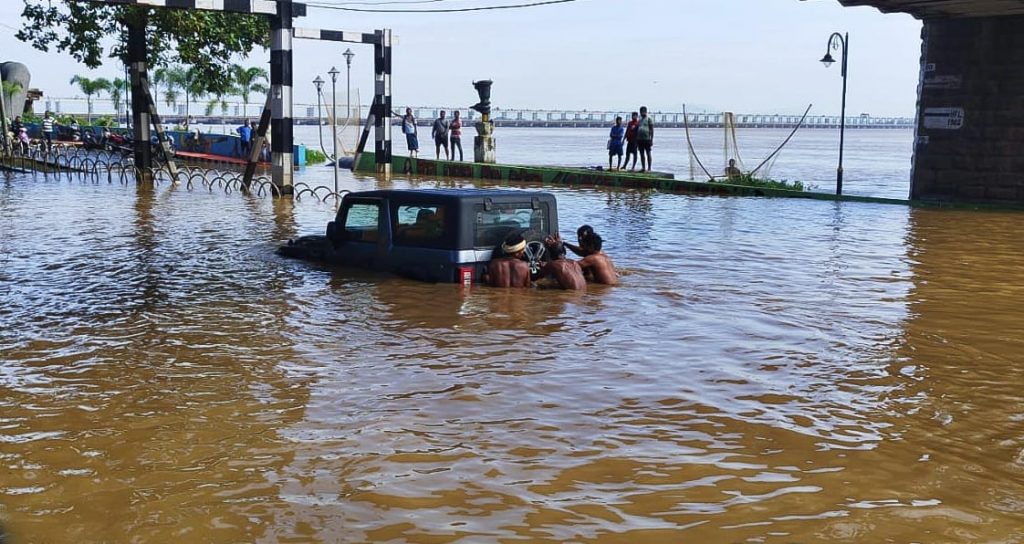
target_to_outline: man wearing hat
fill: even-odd
[[[523,258],[526,247],[526,241],[520,233],[514,233],[509,235],[501,246],[501,255],[496,257],[492,258],[484,275],[484,281],[494,287],[502,287],[527,288],[531,287],[530,270],[529,264]]]

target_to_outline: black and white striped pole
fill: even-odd
[[[291,0],[278,0],[277,5],[277,14],[271,17],[271,90],[272,110],[271,133],[272,169],[272,180],[281,195],[293,195],[293,158],[292,67],[292,31],[293,5]]]
[[[371,123],[375,128],[375,161],[378,173],[390,173],[392,157],[391,132],[393,110],[391,92],[392,50],[392,33],[390,29],[377,30],[373,34],[358,32],[296,28],[294,34],[296,38],[370,44],[374,44],[375,94],[368,118],[367,132]],[[356,150],[355,166],[366,142],[367,133],[365,131]]]
[[[392,48],[392,33],[390,29],[384,29],[374,32],[377,39],[375,46],[375,98],[374,103],[375,125],[376,139],[375,154],[377,173],[387,175],[391,173],[392,151],[391,139],[392,117],[393,112],[391,90]]]

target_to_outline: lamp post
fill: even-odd
[[[333,66],[329,72],[332,80],[332,132],[334,163],[334,191],[336,196],[338,193],[339,159],[337,150],[336,95],[336,85],[337,77],[340,72]]]
[[[346,126],[349,126],[349,119],[351,115],[351,95],[350,76],[352,59],[355,55],[349,48],[342,54],[346,58],[347,68],[347,105]]]
[[[317,76],[313,81],[317,91],[317,108],[318,130],[321,150],[324,150],[322,124],[321,102],[322,94],[322,88],[325,82],[318,74]]]
[[[841,48],[842,57],[841,74],[843,81],[841,114],[840,127],[840,137],[839,160],[837,172],[837,178],[836,195],[842,195],[843,173],[843,158],[845,123],[845,117],[847,86],[848,62],[848,49],[849,41],[848,32],[845,36],[835,32],[830,36],[827,44],[826,55],[820,60],[828,69],[835,61],[831,55],[831,50],[837,50]]]

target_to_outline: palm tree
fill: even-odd
[[[270,80],[268,74],[265,69],[257,67],[252,67],[246,68],[236,64],[231,66],[231,70],[233,77],[233,84],[237,88],[236,93],[243,99],[243,116],[247,118],[247,104],[251,93],[267,93],[269,88],[264,84]]]
[[[168,89],[174,88],[173,98],[176,99],[177,95],[177,89],[183,90],[185,94],[185,125],[188,125],[190,113],[190,102],[192,98],[200,99],[206,94],[205,89],[196,81],[194,68],[184,68],[179,66],[175,66],[167,69],[166,78]],[[166,99],[171,100],[170,90]]]
[[[226,133],[225,119],[228,113],[229,105],[225,98],[227,96],[239,95],[242,91],[232,83],[223,93],[215,93],[212,100],[207,105],[205,115],[211,117],[216,109],[219,105],[222,118],[222,131]]]
[[[122,104],[124,103],[123,98],[124,98],[123,93],[126,83],[125,79],[121,78],[115,78],[111,83],[108,92],[113,103],[115,111],[115,121],[120,117]]]
[[[180,88],[177,79],[174,75],[175,68],[162,67],[155,70],[153,79],[154,83],[154,99],[159,99],[159,90],[162,85],[163,88],[163,95],[166,105],[172,108],[176,107]]]
[[[86,95],[87,99],[88,115],[88,123],[91,124],[91,116],[93,112],[93,104],[92,99],[93,95],[105,91],[109,92],[111,85],[110,81],[104,78],[91,79],[77,75],[70,80],[71,85],[77,84],[82,93]]]

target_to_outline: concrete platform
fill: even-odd
[[[407,174],[423,176],[477,179],[507,183],[530,183],[576,187],[598,186],[621,188],[652,189],[664,192],[703,195],[777,197],[908,205],[906,200],[828,194],[823,193],[755,187],[716,182],[712,183],[674,179],[673,175],[659,173],[647,174],[625,171],[612,171],[567,167],[506,165],[443,161],[402,156],[393,156],[391,171],[395,174]],[[367,173],[376,173],[374,153],[363,153],[353,171]]]

